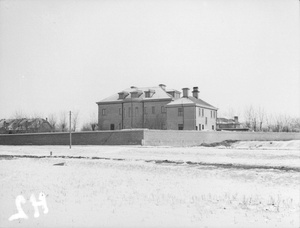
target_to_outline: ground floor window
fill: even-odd
[[[204,125],[202,125],[202,130],[204,130]]]
[[[214,130],[214,125],[212,125],[212,130]]]
[[[114,130],[115,128],[114,124],[111,124],[110,126],[110,130]]]
[[[178,130],[183,130],[183,124],[178,124]]]

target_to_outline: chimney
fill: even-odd
[[[166,87],[167,86],[163,84],[159,84],[159,88],[160,86],[165,92]]]
[[[185,88],[181,89],[183,90],[183,97],[188,98],[189,96],[189,88]]]
[[[198,96],[199,92],[198,87],[193,87],[193,92],[192,90],[193,96],[194,98],[198,99]]]

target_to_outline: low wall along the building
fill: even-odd
[[[130,131],[123,130],[121,131],[104,131],[82,132],[78,132],[72,133],[72,144],[75,145],[141,145],[143,138],[143,130],[138,130]],[[18,134],[4,135],[0,135],[0,145],[69,145],[70,141],[70,134],[66,132],[64,133],[54,133]]]
[[[162,145],[167,146],[193,146],[200,145],[203,143],[208,143],[221,142],[227,140],[250,141],[268,141],[291,140],[300,140],[300,133],[288,133],[282,132],[278,133],[272,132],[237,132],[203,131],[164,131],[153,130],[149,131],[144,131],[144,145],[151,146],[158,146]]]
[[[300,133],[286,133],[282,132],[278,133],[268,132],[240,132],[194,131],[158,130],[139,129],[135,130],[105,131],[79,132],[72,133],[72,145],[134,145],[157,146],[195,146],[200,145],[203,143],[208,143],[221,142],[227,140],[252,141],[268,141],[291,140],[300,140]],[[70,141],[70,137],[69,133],[38,133],[34,134],[20,134],[0,135],[0,145],[69,145]]]

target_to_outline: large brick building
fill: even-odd
[[[198,87],[194,87],[193,96],[189,96],[188,88],[183,88],[183,96],[181,97],[181,92],[173,89],[167,90],[165,85],[161,84],[156,87],[134,87],[134,86],[114,94],[109,97],[97,102],[98,108],[98,130],[107,130],[139,128],[143,128],[169,130],[216,130],[216,125],[217,109],[209,104],[198,98]]]

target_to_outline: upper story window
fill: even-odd
[[[178,116],[183,116],[183,107],[179,107],[181,108],[178,108]]]
[[[124,91],[121,92],[117,94],[119,94],[119,99],[124,99],[130,94],[128,92]]]
[[[166,113],[166,109],[165,106],[161,106],[161,113]]]
[[[201,116],[201,108],[199,106],[198,111],[198,115]]]
[[[205,125],[207,125],[208,121],[207,122],[207,117],[205,117]]]
[[[145,98],[150,98],[154,95],[155,91],[155,90],[150,89],[146,91],[144,91],[145,93]]]
[[[211,118],[213,118],[213,111],[211,109]]]
[[[102,116],[106,116],[106,109],[102,109]]]
[[[131,98],[138,98],[144,93],[140,90],[135,90],[137,91],[132,91],[131,94]]]
[[[202,117],[204,117],[204,109],[202,109]]]
[[[138,107],[135,107],[135,116],[138,116],[139,112]]]

